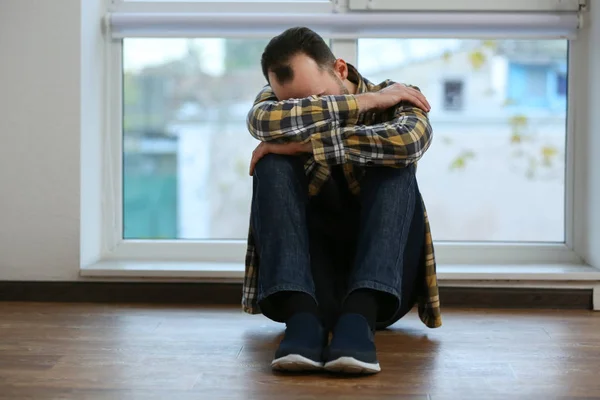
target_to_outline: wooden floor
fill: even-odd
[[[444,327],[434,330],[426,329],[413,313],[390,330],[378,334],[377,341],[382,371],[379,375],[362,378],[340,378],[324,374],[297,376],[276,375],[268,367],[284,327],[259,316],[245,316],[236,308],[213,308],[165,306],[21,303],[0,303],[0,399],[168,399],[287,399],[453,399],[600,399],[600,313],[580,311],[500,311],[444,309]]]

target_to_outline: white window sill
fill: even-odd
[[[454,281],[504,281],[600,281],[600,270],[586,265],[564,263],[559,264],[485,265],[440,265],[437,268],[439,282]],[[138,261],[104,261],[81,268],[81,276],[93,278],[103,277],[152,278],[175,278],[208,279],[242,280],[244,272],[244,265],[239,263],[199,262],[160,262]]]
[[[81,267],[80,274],[82,277],[135,278],[173,278],[239,280],[243,279],[244,271],[244,265],[240,263],[214,262],[184,262],[180,261],[168,262],[134,261],[108,261],[103,261],[87,266]]]

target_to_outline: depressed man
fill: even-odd
[[[286,323],[286,330],[272,363],[273,369],[295,371],[323,369],[345,373],[375,373],[380,371],[374,340],[374,331],[390,326],[406,314],[418,303],[419,316],[425,325],[432,328],[440,326],[441,322],[433,246],[426,212],[416,181],[416,164],[430,146],[433,132],[428,117],[430,104],[417,88],[388,81],[375,85],[360,75],[353,66],[335,57],[323,39],[308,28],[292,28],[273,38],[266,47],[261,59],[262,71],[268,83],[258,95],[248,117],[248,130],[261,142],[253,153],[250,170],[254,182],[243,298],[244,311],[253,314],[261,313],[272,320]]]

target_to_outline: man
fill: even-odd
[[[286,331],[272,363],[273,369],[298,371],[321,369],[350,373],[375,373],[380,371],[374,341],[374,330],[387,327],[405,315],[418,300],[420,319],[429,327],[439,327],[441,323],[433,247],[426,213],[416,182],[415,165],[431,144],[432,132],[427,115],[431,107],[419,89],[387,81],[375,86],[361,76],[354,67],[335,57],[321,37],[307,28],[292,28],[271,40],[262,54],[262,69],[268,84],[259,94],[248,116],[248,127],[251,134],[262,142],[253,153],[250,169],[253,180],[253,194],[243,297],[244,310],[251,314],[261,313],[273,320],[286,323]]]

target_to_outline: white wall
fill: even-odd
[[[591,11],[593,16],[590,25],[591,32],[590,39],[590,52],[591,56],[589,70],[593,71],[590,75],[590,99],[589,101],[591,114],[590,129],[590,142],[588,146],[588,151],[590,152],[589,165],[590,171],[588,180],[589,184],[588,212],[590,216],[588,232],[588,245],[586,251],[586,258],[589,263],[600,268],[600,160],[599,154],[600,150],[600,40],[600,4],[596,1]]]
[[[37,0],[1,0],[0,5],[0,274],[0,279],[10,280],[25,279],[77,279],[79,261],[79,163],[80,125],[80,0],[41,1]]]
[[[575,123],[582,127],[587,128],[588,133],[585,137],[575,138],[575,146],[588,156],[584,158],[585,163],[576,163],[576,190],[583,195],[576,197],[575,208],[586,211],[580,214],[575,226],[583,227],[575,233],[575,251],[583,256],[588,263],[600,269],[600,123],[600,2],[594,1],[587,1],[590,6],[590,17],[585,22],[585,29],[589,31],[585,38],[588,39],[581,44],[586,46],[586,51],[590,56],[582,71],[585,78],[581,80],[581,85],[587,85],[587,100],[585,105],[578,105],[575,111],[577,116]]]
[[[80,137],[80,158],[85,161],[80,175],[81,209],[80,232],[81,238],[80,259],[75,270],[77,274],[79,265],[88,265],[97,261],[101,252],[102,184],[102,163],[101,154],[103,133],[106,128],[103,117],[105,93],[104,81],[105,64],[101,62],[105,57],[107,52],[102,33],[102,17],[105,13],[107,0],[81,0],[80,35],[80,49],[81,81],[79,85],[81,100]]]

